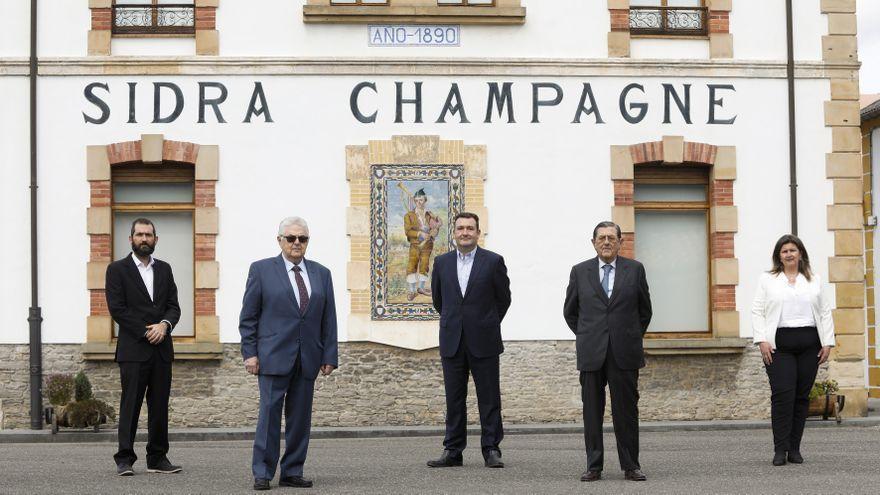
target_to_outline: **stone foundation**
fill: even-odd
[[[445,403],[440,362],[437,349],[418,352],[369,343],[340,343],[340,368],[328,378],[317,378],[313,420],[314,426],[438,425],[444,422]],[[640,372],[640,416],[643,421],[769,418],[769,388],[757,349],[749,347],[743,354],[721,355],[647,356],[647,367]],[[505,423],[581,422],[581,401],[573,341],[547,341],[539,342],[507,342],[501,360],[502,411]],[[256,425],[258,394],[256,378],[245,373],[238,344],[225,344],[223,361],[175,361],[173,371],[170,420],[172,427],[247,427]],[[28,345],[0,345],[0,415],[4,420],[3,428],[29,428]],[[82,360],[81,345],[44,345],[44,375],[85,371],[90,378],[95,396],[118,408],[120,396],[118,367],[114,362]],[[468,401],[470,423],[479,421],[472,382]],[[145,427],[146,411],[143,407],[140,426]]]

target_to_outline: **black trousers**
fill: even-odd
[[[602,427],[606,401],[605,388],[607,383],[610,391],[612,419],[616,438],[619,462],[622,470],[640,469],[639,459],[638,402],[639,398],[638,387],[638,370],[623,370],[618,367],[609,346],[605,361],[601,369],[594,371],[581,371],[580,380],[582,391],[584,430],[587,459],[587,469],[593,471],[603,471],[604,451]]]
[[[809,394],[815,380],[818,368],[818,354],[821,348],[821,344],[816,327],[802,327],[800,328],[778,328],[776,335],[777,348],[772,357],[772,363],[765,366],[771,389],[771,418],[774,442],[775,452],[799,451],[809,404]]]
[[[114,456],[117,465],[124,462],[132,464],[138,459],[134,451],[134,444],[140,412],[144,397],[146,396],[148,411],[148,423],[147,466],[153,466],[165,457],[169,449],[168,434],[168,407],[172,374],[172,363],[163,361],[158,352],[154,352],[151,358],[144,362],[119,362],[122,393],[119,414],[118,441],[118,451]]]
[[[455,356],[441,358],[446,396],[446,432],[443,444],[445,449],[458,456],[466,448],[467,434],[467,418],[466,399],[469,374],[473,376],[476,391],[481,428],[481,446],[484,457],[489,450],[498,449],[503,437],[503,430],[501,414],[500,379],[499,356],[480,358],[475,357],[468,352],[466,344],[462,340]]]

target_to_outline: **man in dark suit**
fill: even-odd
[[[583,413],[588,466],[581,478],[582,482],[600,480],[603,467],[603,446],[602,425],[605,407],[605,385],[609,386],[612,399],[611,409],[620,465],[627,480],[640,481],[646,480],[639,463],[638,422],[638,370],[645,366],[642,340],[652,317],[651,303],[644,266],[637,261],[618,256],[622,239],[620,228],[612,222],[601,222],[594,228],[592,241],[598,256],[574,266],[571,272],[564,305],[564,318],[576,337],[577,362],[582,388]]]
[[[500,325],[511,303],[510,284],[503,258],[496,253],[476,247],[480,234],[478,216],[472,213],[462,212],[454,217],[454,237],[457,248],[435,258],[431,282],[433,304],[440,317],[439,341],[447,405],[444,451],[439,459],[428,461],[430,467],[462,466],[462,452],[466,445],[466,398],[469,373],[473,376],[477,397],[481,427],[481,444],[485,465],[492,468],[504,468],[499,445],[503,437],[499,375],[499,357],[503,350]]]
[[[177,289],[169,264],[152,257],[158,240],[155,227],[149,219],[139,218],[132,223],[129,239],[133,254],[110,264],[106,271],[105,293],[109,312],[119,327],[115,359],[119,363],[122,389],[118,431],[118,452],[114,455],[118,476],[134,475],[132,467],[137,458],[133,449],[140,411],[146,393],[148,413],[147,472],[174,473],[181,471],[181,467],[172,465],[168,459],[168,407],[172,372],[173,348],[171,334],[180,317]]]
[[[311,487],[314,483],[302,476],[309,441],[314,385],[319,372],[328,376],[338,365],[337,326],[334,293],[330,270],[314,261],[304,259],[309,240],[308,224],[300,217],[288,217],[280,223],[277,239],[282,252],[279,256],[256,261],[250,266],[240,317],[241,350],[247,372],[258,375],[260,397],[259,414],[253,451],[252,466],[255,490],[268,490],[279,461],[281,412],[283,406],[285,417],[285,451],[281,461],[280,486]]]

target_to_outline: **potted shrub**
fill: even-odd
[[[832,415],[839,425],[841,418],[840,413],[843,409],[845,402],[845,397],[836,393],[839,389],[838,383],[834,380],[824,380],[815,382],[809,396],[809,405],[808,416],[822,416],[823,420],[827,420]]]
[[[46,409],[47,422],[51,424],[53,433],[57,433],[60,426],[80,428],[92,427],[97,432],[101,424],[107,423],[109,419],[115,419],[115,410],[103,401],[94,398],[90,382],[84,372],[80,371],[74,378],[69,375],[51,375],[47,381],[47,393],[52,407]],[[74,400],[70,401],[72,395]]]

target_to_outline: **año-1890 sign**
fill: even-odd
[[[381,47],[400,46],[460,46],[460,27],[456,25],[368,25],[369,45]]]

